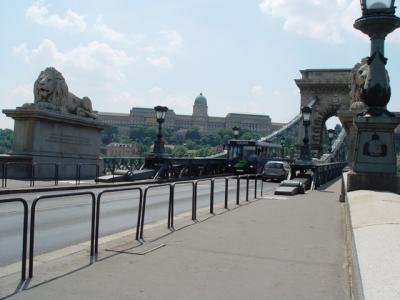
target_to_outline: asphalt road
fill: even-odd
[[[86,241],[90,239],[91,203],[89,196],[48,199],[43,200],[37,204],[35,235],[35,255],[51,251]],[[129,192],[105,193],[101,201],[100,230],[100,237],[136,227],[139,198],[138,192],[133,191]],[[0,267],[20,260],[21,250],[22,224],[22,210],[20,206],[11,203],[0,205]],[[161,187],[149,190],[146,211],[145,223],[166,219],[168,215],[168,207],[169,187]],[[191,210],[191,201],[192,189],[191,185],[177,185],[175,189],[175,203],[174,210],[176,214]],[[201,182],[198,187],[198,194],[197,207],[200,208],[209,206],[210,182]],[[214,200],[216,205],[224,202],[225,188],[223,180],[215,180]],[[236,193],[236,181],[231,181],[229,185],[229,200],[230,206],[235,205]],[[33,193],[29,194],[12,195],[12,197],[23,197],[28,203],[30,208],[32,202],[39,194]],[[278,184],[269,182],[264,184],[264,194],[271,194]],[[244,202],[246,182],[242,180],[240,200]],[[250,181],[250,197],[254,196],[253,187],[254,181]],[[0,199],[12,198],[10,195],[0,196]],[[101,190],[94,188],[92,191],[97,195]],[[60,194],[65,192],[55,192],[51,194]],[[41,195],[50,193],[40,193]]]

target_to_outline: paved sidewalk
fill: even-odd
[[[53,280],[38,284],[32,281],[25,290],[9,297],[9,299],[141,299],[288,299],[350,299],[349,290],[342,204],[338,203],[339,194],[337,193],[339,182],[333,188],[288,198],[278,197],[271,197],[254,201],[172,233],[130,251],[136,254],[114,252],[112,256]],[[165,231],[154,229],[145,231],[146,240],[160,235]],[[39,278],[42,270],[38,267],[35,272]]]

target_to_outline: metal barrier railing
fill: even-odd
[[[57,163],[33,163],[32,166],[32,186],[35,186],[36,172],[40,166],[54,166],[54,185],[58,185],[58,169],[59,167]]]
[[[95,167],[95,178],[98,178],[100,174],[100,165],[93,163],[69,164],[47,163],[35,163],[13,162],[9,162],[1,164],[1,168],[2,188],[7,188],[7,183],[9,178],[10,170],[12,166],[25,166],[27,169],[22,172],[19,176],[25,178],[23,179],[29,178],[29,183],[30,187],[34,187],[38,177],[36,174],[40,166],[54,166],[54,184],[56,187],[59,183],[60,174],[60,170],[61,166],[70,166],[75,168],[75,184],[80,185],[82,177],[82,168],[90,166]],[[25,176],[21,175],[25,173]],[[96,179],[96,185],[98,182]]]
[[[100,168],[98,164],[92,163],[80,163],[82,164],[77,164],[76,169],[76,185],[80,185],[81,177],[81,175],[82,167],[87,166],[95,166],[95,178],[98,178],[99,176],[99,170]],[[98,184],[98,182],[96,179],[96,184]]]
[[[23,230],[22,245],[21,266],[21,280],[25,280],[26,278],[26,263],[27,245],[28,215],[28,206],[26,201],[22,198],[12,198],[8,199],[4,199],[0,200],[0,204],[3,203],[7,203],[18,202],[22,204],[24,213],[23,216]]]
[[[36,206],[39,201],[45,199],[52,199],[66,197],[81,196],[86,195],[90,195],[92,200],[92,205],[91,228],[91,233],[90,256],[93,257],[94,255],[94,244],[95,222],[95,212],[96,198],[94,192],[77,192],[75,193],[56,194],[50,195],[40,196],[35,199],[32,203],[31,209],[30,230],[30,237],[29,260],[29,278],[33,278],[33,268],[34,248],[35,226]]]
[[[146,205],[147,198],[147,194],[148,190],[157,188],[164,187],[168,186],[170,190],[169,193],[169,201],[168,216],[170,215],[171,211],[171,193],[172,187],[171,189],[171,184],[161,184],[157,185],[147,186],[144,191],[143,197],[142,210],[141,220],[140,227],[140,232],[139,239],[143,239],[143,231],[145,215]],[[168,228],[169,226],[171,224],[168,224]]]
[[[210,182],[210,214],[213,214],[214,212],[214,179],[210,178],[208,179],[204,179],[196,180],[194,184],[194,199],[193,203],[194,209],[193,208],[194,214],[194,216],[192,213],[192,220],[197,220],[197,200],[198,186],[199,182]]]
[[[98,253],[99,230],[100,214],[100,205],[101,199],[104,194],[106,194],[125,191],[139,191],[139,198],[138,215],[137,220],[136,235],[135,239],[139,241],[139,235],[140,227],[142,204],[143,196],[143,192],[142,188],[138,187],[133,187],[135,188],[125,188],[109,190],[104,190],[98,194],[97,199],[96,206],[96,210],[95,243],[95,248],[94,252],[96,256]]]
[[[6,187],[5,186],[5,164],[2,163],[1,165],[1,169],[2,183],[2,188]]]
[[[29,278],[33,277],[34,244],[35,238],[35,230],[36,208],[39,201],[46,199],[50,199],[81,196],[89,195],[91,200],[91,220],[90,243],[90,256],[93,257],[98,254],[98,247],[100,223],[100,209],[102,196],[107,193],[113,193],[125,191],[139,191],[139,201],[137,222],[136,229],[136,240],[143,240],[144,223],[147,200],[147,195],[149,190],[163,187],[169,187],[168,214],[168,228],[173,230],[174,224],[174,211],[175,189],[176,185],[188,184],[192,185],[192,220],[196,222],[197,216],[197,208],[198,186],[199,182],[210,182],[210,214],[214,214],[214,204],[215,180],[222,179],[225,181],[225,188],[224,207],[228,209],[229,180],[236,179],[236,204],[240,205],[240,179],[246,179],[246,201],[249,201],[249,189],[250,175],[243,175],[232,177],[203,179],[192,181],[185,181],[172,183],[147,186],[144,191],[139,187],[104,190],[98,194],[97,199],[93,192],[78,192],[59,194],[46,195],[37,197],[32,203],[31,209],[30,224],[29,255]],[[26,275],[27,232],[28,214],[28,204],[24,199],[20,198],[6,199],[0,201],[0,203],[13,202],[22,202],[24,209],[24,222],[22,256],[21,279],[25,281]],[[254,198],[257,198],[257,182],[260,175],[254,175]]]
[[[174,212],[175,192],[175,186],[177,185],[181,185],[190,184],[192,187],[192,220],[194,220],[195,214],[194,209],[195,207],[194,203],[195,199],[195,185],[194,181],[183,181],[181,182],[175,182],[171,184],[170,193],[169,211],[168,220],[168,228],[173,229],[174,229]]]
[[[33,184],[33,164],[29,163],[19,162],[7,162],[4,167],[2,185],[2,187],[6,188],[7,186],[8,172],[9,166],[26,166],[30,168],[30,179],[30,185],[32,188]]]

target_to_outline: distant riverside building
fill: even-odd
[[[129,144],[125,143],[118,143],[114,142],[107,145],[106,146],[106,156],[113,157],[131,157],[136,155],[137,153],[137,148],[136,144],[130,143]]]
[[[235,126],[248,129],[261,135],[268,134],[284,125],[283,123],[272,123],[271,119],[268,115],[236,113],[229,113],[224,117],[218,117],[208,116],[207,98],[201,93],[196,98],[194,102],[192,115],[181,115],[177,114],[171,109],[167,111],[164,127],[175,129],[197,128],[201,131],[208,132],[220,129],[230,129]],[[129,114],[121,113],[99,112],[99,120],[117,128],[121,134],[128,134],[130,127],[147,126],[157,126],[154,108],[145,108],[133,107]]]

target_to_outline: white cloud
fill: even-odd
[[[358,32],[352,26],[356,18],[361,16],[361,12],[359,0],[305,0],[301,1],[285,0],[263,0],[258,4],[263,14],[269,15],[275,17],[279,17],[284,19],[284,29],[302,35],[317,39],[327,43],[339,44],[344,42],[344,34],[350,32],[354,33]]]
[[[164,56],[160,56],[162,57],[150,57],[146,59],[148,63],[156,67],[158,67],[164,69],[172,69],[173,67],[173,65],[168,57]]]
[[[251,88],[251,93],[255,96],[257,97],[261,97],[265,95],[265,92],[263,87],[259,85],[256,85]]]
[[[179,50],[182,46],[183,42],[183,38],[182,37],[177,31],[173,30],[162,30],[158,33],[167,41],[166,45],[162,47],[162,49],[168,52],[175,52]]]
[[[146,107],[158,105],[164,105],[174,110],[179,112],[183,112],[187,113],[191,111],[193,103],[193,99],[187,96],[179,95],[175,95],[175,94],[165,90],[161,87],[155,86],[148,91],[147,101],[143,104],[147,106]]]
[[[116,42],[130,43],[129,39],[128,39],[124,33],[116,31],[111,28],[103,22],[103,20],[102,16],[98,16],[94,25],[94,30],[99,33],[106,39]]]
[[[63,17],[62,17],[57,14],[50,14],[50,13],[44,1],[37,1],[32,4],[26,11],[25,16],[30,19],[34,22],[41,25],[57,28],[57,29],[72,30],[81,32],[85,31],[87,26],[85,20],[85,16],[80,15],[69,9],[68,9]]]
[[[277,90],[273,91],[273,96],[278,97],[282,96],[281,95],[281,92]]]
[[[120,79],[124,77],[121,68],[133,62],[134,58],[130,57],[125,51],[112,48],[110,45],[96,41],[91,42],[86,45],[77,47],[71,50],[63,52],[59,50],[53,41],[47,39],[42,41],[36,49],[29,49],[27,45],[24,43],[14,49],[14,54],[26,63],[44,66],[66,67],[84,71],[99,72],[106,77],[110,77],[116,79]]]

